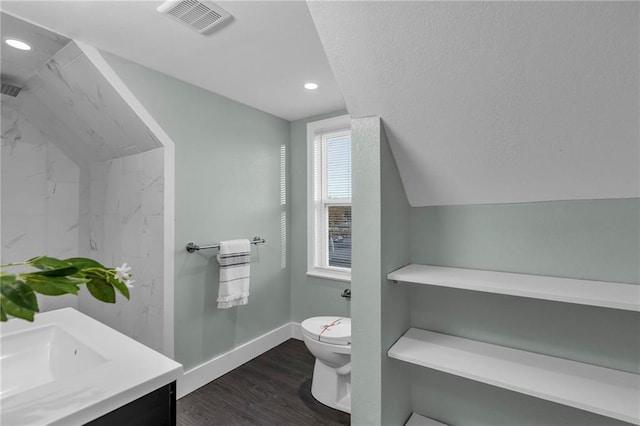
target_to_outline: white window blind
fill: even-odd
[[[308,124],[309,152],[309,176],[308,261],[308,274],[349,281],[351,264],[351,143],[350,120],[348,115],[315,123]]]
[[[330,199],[351,199],[351,137],[350,132],[347,134],[341,134],[333,136],[326,137],[327,155],[327,197]]]
[[[285,270],[287,266],[287,200],[286,193],[287,179],[286,145],[282,144],[280,148],[280,191],[281,213],[280,231],[281,235],[281,269]]]

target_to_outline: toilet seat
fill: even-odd
[[[330,344],[345,346],[351,344],[351,319],[347,317],[325,316],[308,318],[301,323],[302,332],[309,337],[314,340]]]

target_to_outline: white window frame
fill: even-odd
[[[351,205],[351,199],[328,200],[326,192],[327,188],[326,183],[326,146],[323,142],[323,135],[331,134],[332,136],[340,132],[351,133],[351,118],[347,115],[336,117],[309,123],[307,125],[307,217],[307,275],[317,277],[347,282],[351,282],[351,268],[334,267],[328,265],[329,236],[327,227],[328,219],[325,210],[328,205]],[[314,179],[315,171],[319,166],[322,170],[320,183]],[[322,148],[321,163],[316,159],[314,153]],[[317,238],[320,238],[320,244],[317,244]]]

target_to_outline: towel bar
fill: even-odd
[[[192,253],[199,250],[208,249],[213,249],[211,248],[220,249],[220,243],[209,245],[199,246],[193,242],[189,242],[186,246],[187,252]],[[266,239],[256,236],[249,243],[255,245],[265,243]]]

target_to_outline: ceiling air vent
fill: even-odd
[[[212,2],[206,1],[201,2],[196,0],[168,0],[156,9],[162,13],[172,17],[186,24],[193,29],[201,33],[205,33],[232,17],[228,12]]]
[[[23,88],[15,86],[4,82],[0,82],[0,90],[2,94],[14,97],[17,97],[20,92]]]

